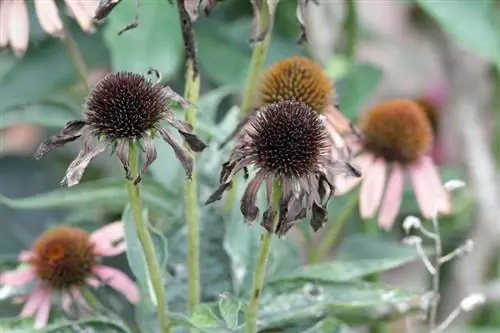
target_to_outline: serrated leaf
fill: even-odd
[[[50,325],[43,329],[35,331],[33,332],[40,333],[83,333],[81,332],[90,333],[131,333],[131,330],[120,321],[113,319],[105,317],[100,317],[96,318],[89,318],[76,321],[66,322],[57,323]]]
[[[333,317],[329,317],[322,320],[315,324],[315,325],[304,331],[301,332],[305,333],[346,333],[351,332],[351,329],[345,324],[339,320]]]
[[[76,115],[75,109],[74,109],[67,105],[48,101],[42,101],[39,103],[14,107],[0,112],[0,129],[16,124],[27,123],[46,127],[61,128],[70,120],[75,119]]]
[[[464,48],[481,56],[500,67],[500,17],[498,8],[493,0],[478,0],[474,1],[452,0],[444,1],[422,0],[417,0],[418,4],[441,25],[442,28]]]
[[[349,118],[355,118],[360,112],[361,107],[365,101],[375,89],[378,85],[382,77],[382,72],[379,68],[367,63],[356,63],[351,67],[346,75],[336,84],[340,106],[340,110]]]
[[[126,190],[123,182],[115,179],[106,179],[102,180],[82,183],[78,186],[69,188],[61,188],[51,191],[42,193],[32,196],[21,198],[10,198],[0,195],[0,203],[4,204],[12,208],[20,209],[59,208],[69,208],[76,205],[85,206],[93,205],[94,206],[101,205],[121,207],[127,202],[128,198]],[[174,214],[175,210],[173,204],[164,199],[169,196],[164,191],[154,184],[143,182],[141,190],[142,198],[147,205],[156,211]]]
[[[123,1],[113,10],[113,14],[108,17],[104,33],[104,37],[110,50],[111,63],[114,71],[126,70],[138,73],[146,73],[149,67],[153,67],[161,72],[164,77],[170,77],[174,75],[181,63],[183,51],[181,37],[180,24],[176,6],[169,5],[166,1],[143,1],[139,7],[139,27],[129,30],[118,36],[118,32],[133,21],[136,11],[135,1]]]

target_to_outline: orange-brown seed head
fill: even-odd
[[[55,289],[67,289],[74,286],[80,286],[84,284],[86,280],[90,275],[93,268],[97,263],[97,258],[89,234],[79,228],[60,226],[44,233],[37,239],[33,247],[33,254],[31,263],[35,268],[38,278],[46,283],[51,287]]]
[[[312,108],[316,113],[322,113],[327,105],[331,103],[334,87],[328,76],[324,72],[318,63],[306,58],[297,56],[294,56],[275,63],[264,72],[259,89],[259,107],[286,100],[302,102]]]
[[[410,100],[393,100],[377,105],[371,109],[362,117],[360,127],[364,134],[365,138],[365,146],[367,150],[389,162],[398,162],[403,164],[407,164],[416,160],[429,149],[433,138],[431,126],[422,108],[416,103]]]
[[[436,134],[439,128],[439,107],[434,103],[425,98],[421,98],[414,101],[418,104],[419,104],[422,109],[425,113],[429,121],[434,134]]]

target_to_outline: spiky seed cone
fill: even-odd
[[[252,129],[251,133],[253,150],[256,156],[256,164],[261,168],[272,174],[285,177],[301,177],[317,170],[317,165],[328,155],[329,143],[328,136],[323,123],[316,113],[304,103],[293,101],[283,101],[270,104],[261,109],[259,116],[254,118],[251,124]]]
[[[420,99],[414,101],[418,104],[419,104],[422,109],[425,113],[429,121],[434,134],[438,132],[439,126],[439,109],[437,105],[426,99]]]
[[[92,269],[97,263],[97,258],[94,252],[94,248],[87,233],[83,229],[61,226],[44,233],[37,239],[33,248],[33,254],[31,262],[35,268],[38,278],[46,283],[51,287],[55,289],[66,289],[77,286],[83,285],[91,273]]]
[[[369,110],[361,119],[360,127],[364,134],[365,138],[365,147],[374,154],[383,158],[389,162],[398,162],[404,164],[411,163],[417,159],[429,149],[433,139],[431,126],[422,108],[416,103],[410,100],[394,100],[377,105]]]
[[[303,102],[318,113],[322,113],[328,104],[332,102],[333,93],[334,88],[332,82],[322,69],[318,63],[303,57],[295,56],[277,62],[266,70],[260,83],[259,92],[259,106],[261,106],[284,100]]]
[[[130,138],[141,138],[146,131],[153,129],[155,125],[162,119],[168,99],[162,91],[162,87],[149,82],[141,75],[128,72],[119,72],[117,73],[111,73],[105,76],[92,91],[86,102],[85,120],[98,135],[103,135],[111,139]]]

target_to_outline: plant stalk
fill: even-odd
[[[356,50],[358,38],[358,18],[356,4],[356,0],[345,0],[346,8],[347,6],[347,11],[344,25],[347,36],[346,55],[349,61],[353,62],[355,58],[356,54]]]
[[[257,320],[259,303],[264,283],[267,264],[270,251],[273,234],[272,232],[264,231],[261,237],[257,261],[253,277],[249,304],[246,316],[246,333],[257,333]],[[279,212],[279,205],[281,193],[281,184],[279,181],[275,181],[272,191],[272,201],[273,209],[277,212]],[[275,230],[278,222],[278,214],[275,215],[273,222],[273,226],[272,230]]]
[[[88,79],[88,71],[84,60],[78,48],[77,44],[72,37],[68,29],[64,28],[62,42],[66,49],[87,91],[90,92],[91,88]]]
[[[351,197],[344,207],[337,219],[336,219],[330,223],[331,226],[327,233],[319,245],[312,253],[309,259],[309,263],[317,263],[323,259],[327,255],[329,250],[336,244],[339,236],[345,224],[349,219],[351,215],[353,210],[356,208],[359,201],[359,195],[356,193],[351,195]]]
[[[157,302],[157,308],[160,324],[161,332],[167,333],[171,331],[171,323],[168,317],[166,302],[166,294],[160,268],[156,256],[152,239],[142,213],[142,207],[139,188],[139,184],[134,186],[134,181],[139,174],[139,167],[138,163],[139,153],[139,148],[135,142],[129,142],[129,162],[132,179],[126,179],[126,184],[131,210],[138,236],[140,242],[144,252],[148,271]]]

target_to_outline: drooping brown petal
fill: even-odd
[[[274,16],[279,0],[251,0],[254,16],[252,23],[250,42],[260,42],[264,40],[269,32],[274,23]],[[262,1],[266,1],[268,9],[268,22],[267,26],[261,29],[261,11]]]
[[[108,141],[103,141],[99,142],[96,146],[92,146],[92,141],[93,137],[87,133],[83,145],[79,153],[76,158],[72,161],[67,170],[65,176],[61,182],[61,185],[69,187],[73,186],[79,183],[81,179],[86,168],[92,159],[104,151],[108,145]]]
[[[231,187],[232,183],[232,181],[228,181],[230,182],[222,183],[216,191],[209,197],[205,203],[205,205],[207,205],[219,200],[222,198],[222,194],[229,188]]]
[[[312,206],[312,215],[310,223],[311,226],[315,232],[319,230],[327,221],[327,212],[326,207],[322,207],[318,205],[314,202]]]
[[[119,139],[121,140],[117,140],[116,147],[116,154],[121,163],[124,168],[126,176],[126,178],[130,180],[132,179],[130,167],[129,162],[129,144],[128,140],[124,139]]]
[[[34,159],[39,159],[49,152],[56,148],[60,147],[69,142],[73,141],[77,139],[81,136],[81,131],[84,127],[87,124],[83,121],[72,120],[66,123],[65,127],[63,128],[59,134],[49,137],[46,141],[41,144],[34,155]]]
[[[160,133],[162,137],[173,149],[176,156],[182,165],[186,173],[188,179],[191,179],[192,175],[193,167],[193,159],[187,150],[180,146],[168,132],[164,127],[159,127],[157,128]]]
[[[143,147],[145,154],[145,160],[141,168],[141,173],[145,173],[151,164],[156,160],[157,156],[157,151],[153,141],[151,137],[147,135],[146,135],[144,136],[143,137]]]
[[[261,224],[268,232],[273,233],[274,233],[275,230],[273,230],[274,225],[274,221],[276,217],[277,212],[271,207],[270,207],[264,212],[263,217],[263,219],[261,223]]]
[[[179,104],[179,106],[180,106],[185,109],[185,108],[194,107],[191,103],[186,100],[180,95],[174,91],[168,86],[162,87],[162,91],[165,97],[169,100]]]
[[[255,177],[250,181],[242,197],[240,207],[241,212],[247,222],[255,221],[259,213],[259,208],[255,204],[257,198],[257,194],[259,189],[261,185],[264,180],[264,171],[259,171]]]
[[[298,41],[299,44],[303,43],[307,41],[307,33],[305,25],[305,11],[307,4],[312,0],[298,0],[297,5],[296,13],[297,19],[300,25],[300,28],[301,32]],[[318,5],[318,1],[311,1]]]
[[[186,142],[193,151],[197,152],[201,152],[207,147],[206,143],[201,140],[198,136],[193,133],[193,129],[191,125],[185,122],[177,120],[173,115],[170,114],[165,117],[168,123],[178,130],[178,132],[182,135]]]
[[[103,19],[108,16],[113,9],[117,5],[122,1],[120,0],[100,0],[96,11],[94,16],[94,20],[98,21]]]
[[[199,10],[199,6],[201,2],[201,0],[184,0],[184,5],[185,9],[189,16],[192,22],[196,21],[197,17],[198,19]]]

